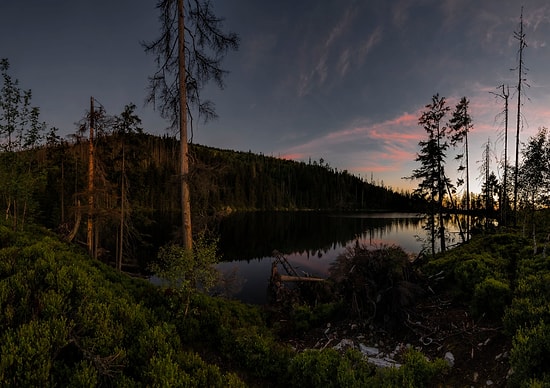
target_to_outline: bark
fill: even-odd
[[[187,249],[192,249],[192,240],[191,211],[189,185],[189,163],[188,152],[187,129],[187,102],[186,77],[185,51],[184,6],[183,0],[178,0],[178,47],[179,79],[179,101],[180,105],[179,109],[180,143],[180,158],[181,180],[181,198],[182,228],[183,246]]]

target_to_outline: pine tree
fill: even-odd
[[[427,105],[425,110],[419,119],[419,123],[424,129],[428,136],[427,140],[418,142],[421,148],[416,160],[421,163],[421,167],[414,170],[411,178],[421,180],[418,187],[414,192],[428,199],[430,203],[430,212],[429,226],[431,233],[431,242],[432,254],[435,254],[435,239],[438,234],[440,241],[440,247],[441,251],[445,251],[445,229],[443,215],[444,208],[443,203],[446,187],[451,184],[445,174],[444,168],[446,155],[446,151],[449,146],[446,133],[447,129],[443,124],[443,118],[450,109],[446,105],[446,99],[437,94],[432,97],[432,103]],[[438,217],[438,231],[436,234],[436,214]]]

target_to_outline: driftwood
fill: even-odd
[[[272,283],[280,285],[280,282],[303,282],[301,281],[310,282],[320,282],[325,281],[325,279],[313,277],[305,276],[300,276],[297,272],[283,255],[277,251],[274,251],[273,254],[277,259],[272,263],[271,280]],[[283,275],[279,274],[277,266],[279,264],[281,264],[287,274],[288,275]]]
[[[303,281],[308,282],[320,282],[325,281],[325,279],[312,277],[297,276],[279,275],[281,281],[294,282],[301,282]]]
[[[326,280],[320,278],[305,276],[300,276],[297,272],[283,255],[276,251],[272,254],[276,257],[276,261],[272,262],[271,275],[268,290],[270,303],[277,303],[286,300],[288,301],[297,296],[296,290],[287,289],[284,285],[285,282],[323,282]],[[279,273],[278,266],[280,264],[288,275],[283,275]]]

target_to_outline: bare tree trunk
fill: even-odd
[[[61,199],[60,197],[61,206],[60,204],[61,210],[61,224],[65,224],[65,217],[64,196],[64,189],[65,191],[64,184],[65,175],[64,170],[64,155],[61,161]]]
[[[505,134],[504,132],[505,140],[504,149],[505,153],[504,158],[505,165],[504,166],[504,184],[503,195],[504,193],[503,202],[503,210],[502,215],[503,219],[503,223],[506,227],[507,223],[507,218],[508,196],[508,188],[507,184],[508,172],[508,164],[507,160],[508,146],[508,106],[509,88],[506,94],[504,94],[504,84],[503,86],[503,94],[505,97]]]
[[[188,153],[187,130],[187,101],[186,78],[185,49],[184,12],[184,7],[183,0],[178,0],[178,46],[179,68],[179,85],[180,107],[179,111],[180,137],[180,158],[181,180],[181,201],[183,246],[187,249],[192,249],[191,211],[189,185],[189,164]]]
[[[468,133],[468,127],[467,127],[464,135],[465,143],[465,147],[466,169],[466,195],[467,199],[466,214],[466,240],[468,241],[470,240],[471,222],[470,211],[471,213],[470,195],[469,172],[469,156]]]
[[[88,207],[87,230],[87,244],[89,255],[94,256],[94,222],[93,218],[94,208],[94,141],[94,100],[92,96],[90,100],[89,143],[89,153],[88,176]]]
[[[516,141],[515,158],[514,185],[514,226],[517,226],[517,208],[518,186],[519,155],[520,135],[521,113],[521,99],[523,79],[523,49],[526,45],[525,40],[525,36],[523,32],[523,6],[522,8],[520,22],[520,32],[516,36],[520,43],[519,53],[518,76],[518,86],[517,88],[518,92],[517,115]]]
[[[440,243],[440,248],[441,252],[445,252],[446,249],[445,244],[445,229],[443,221],[443,208],[444,184],[443,169],[441,160],[438,160],[438,182],[437,180],[438,188],[438,212]],[[437,145],[439,151],[440,149],[440,126],[438,122],[437,127]]]
[[[117,268],[120,272],[122,268],[123,253],[124,237],[125,207],[125,157],[124,140],[122,146],[122,163],[121,186],[121,206],[120,227],[120,231],[119,246],[117,258]]]

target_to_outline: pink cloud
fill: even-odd
[[[278,156],[279,159],[288,160],[299,160],[305,158],[303,157],[307,157],[302,153],[285,153],[287,154],[282,154]]]
[[[340,167],[353,172],[378,171],[398,171],[403,169],[402,163],[414,161],[416,154],[418,142],[424,135],[417,122],[418,113],[410,113],[406,112],[396,117],[379,123],[358,122],[347,128],[329,133],[321,137],[313,139],[306,143],[291,148],[281,154],[283,159],[303,160],[308,157],[328,157],[333,146],[349,144],[349,152],[344,155],[337,155],[339,159],[349,160],[346,164]],[[364,149],[358,150],[357,144],[365,144]],[[353,158],[357,162],[350,162]],[[357,159],[362,160],[358,164]]]

